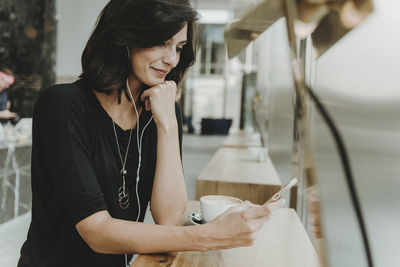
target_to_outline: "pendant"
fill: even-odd
[[[120,173],[122,177],[122,184],[118,191],[118,196],[119,204],[122,209],[125,209],[129,207],[129,193],[127,188],[126,187],[126,176],[127,172],[125,168],[123,167],[120,172]]]
[[[130,203],[129,202],[129,194],[128,189],[124,186],[126,185],[122,185],[119,189],[118,192],[118,196],[119,204],[122,209],[124,209],[128,208]]]

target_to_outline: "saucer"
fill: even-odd
[[[198,213],[192,213],[188,216],[189,222],[196,225],[200,225],[205,223],[204,218],[203,220],[203,216],[201,212],[196,212]]]

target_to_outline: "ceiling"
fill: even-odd
[[[230,10],[234,11],[235,17],[240,16],[244,12],[249,9],[257,3],[264,1],[262,0],[191,0],[192,5],[197,9],[223,9]]]

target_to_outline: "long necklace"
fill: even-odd
[[[122,169],[120,170],[120,174],[122,177],[122,185],[119,187],[118,192],[118,196],[119,206],[123,209],[125,209],[129,207],[129,192],[127,187],[126,186],[126,179],[127,171],[125,167],[128,153],[131,141],[132,134],[133,128],[130,129],[129,139],[124,158],[123,160],[122,156],[116,130],[115,123],[113,119],[111,108],[110,106],[108,96],[107,98],[107,104],[110,114],[112,122],[115,137],[119,155],[121,161]],[[132,101],[136,101],[133,98]]]

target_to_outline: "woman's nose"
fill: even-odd
[[[179,56],[175,48],[171,48],[166,51],[166,54],[163,59],[164,64],[166,64],[173,68],[178,64],[179,60]]]

